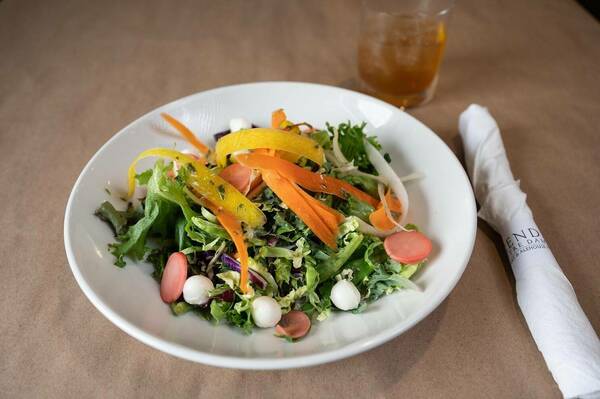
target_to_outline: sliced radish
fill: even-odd
[[[244,194],[248,194],[252,180],[252,176],[253,172],[251,168],[249,168],[237,163],[235,163],[228,166],[220,172],[219,176],[228,182],[233,185],[236,189]]]
[[[300,338],[306,335],[310,329],[311,325],[310,319],[303,311],[293,310],[283,316],[275,329],[276,335],[288,337],[294,339]]]
[[[417,263],[425,259],[430,253],[432,249],[432,242],[423,234],[416,231],[401,231],[388,236],[384,241],[384,247],[389,257],[398,262],[409,264]]]
[[[163,273],[160,286],[160,295],[162,300],[166,303],[171,303],[177,300],[181,296],[187,276],[188,264],[186,256],[180,252],[175,252],[169,256],[165,267]]]

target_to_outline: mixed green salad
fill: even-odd
[[[254,327],[275,328],[276,335],[292,340],[302,338],[310,329],[312,322],[325,320],[334,310],[362,312],[372,301],[400,289],[419,289],[410,279],[424,264],[431,250],[431,241],[414,225],[405,223],[409,202],[403,182],[389,166],[390,157],[382,152],[376,137],[367,135],[364,124],[356,125],[346,122],[318,129],[307,123],[292,123],[281,109],[273,112],[271,128],[259,128],[240,118],[230,120],[230,130],[215,135],[216,145],[211,149],[203,143],[184,125],[168,114],[160,115],[194,147],[194,151],[180,152],[170,148],[154,148],[142,152],[129,167],[129,191],[125,210],[123,203],[104,201],[95,214],[110,225],[117,240],[108,246],[117,267],[125,267],[126,260],[150,262],[154,268],[153,276],[160,285],[160,296],[176,316],[193,312],[218,323],[226,322],[250,334]],[[145,157],[157,157],[154,167],[144,171],[136,171],[136,162]]]

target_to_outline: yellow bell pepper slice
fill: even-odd
[[[278,129],[266,128],[254,128],[239,131],[229,134],[221,138],[217,143],[215,149],[216,159],[218,166],[225,166],[227,161],[227,156],[237,151],[265,148],[284,151],[305,157],[320,165],[325,162],[323,149],[313,140],[307,137],[292,134]]]
[[[184,164],[191,164],[195,170],[195,174],[192,174],[188,182],[196,192],[200,194],[207,199],[213,204],[225,210],[233,215],[237,219],[246,223],[252,227],[258,227],[264,224],[265,217],[261,210],[251,201],[230,184],[191,156],[182,153],[175,150],[163,148],[154,148],[141,152],[131,164],[128,170],[128,196],[131,197],[135,189],[135,178],[136,172],[135,167],[138,161],[144,158],[156,156],[172,159]]]

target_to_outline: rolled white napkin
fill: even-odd
[[[502,237],[515,276],[517,300],[533,337],[564,397],[569,398],[600,398],[600,340],[580,306],[570,282],[566,278],[534,221],[532,213],[526,202],[526,195],[519,189],[519,182],[514,180],[497,124],[485,108],[472,103],[460,116],[459,128],[463,143],[467,168],[473,184],[475,195],[481,207],[478,215],[492,226]]]

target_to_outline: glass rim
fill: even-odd
[[[364,13],[364,11],[377,14],[382,14],[388,16],[394,17],[409,16],[416,14],[416,12],[412,12],[408,13],[387,11],[373,7],[367,4],[371,2],[368,0],[362,0],[361,2]],[[443,17],[450,13],[450,12],[455,6],[457,0],[448,0],[448,6],[443,8],[439,11],[433,13],[429,12],[424,12],[423,15],[427,17],[435,17],[433,18]]]

